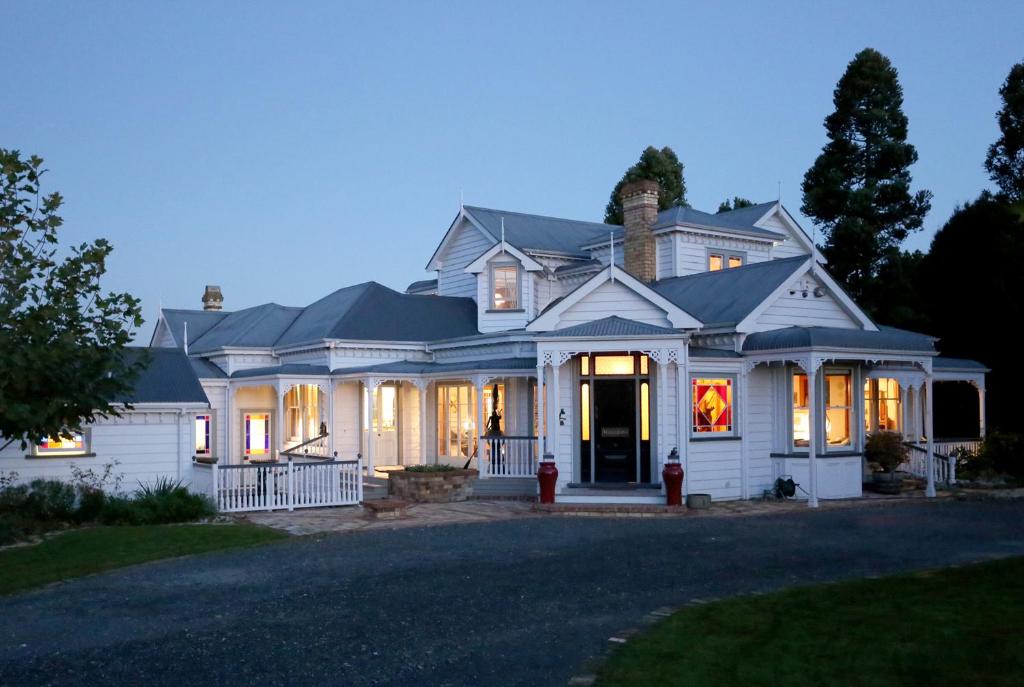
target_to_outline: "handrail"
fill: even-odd
[[[308,446],[323,439],[329,435],[328,431],[324,431],[318,436],[289,448],[289,449],[280,452],[280,455],[288,455],[302,457],[310,457],[308,450],[303,453],[299,453],[298,450],[306,446]],[[319,459],[322,457],[314,455],[311,457]],[[323,457],[324,459],[328,459],[327,457]]]
[[[254,468],[269,466],[276,466],[287,465],[288,461],[275,461],[262,461],[237,464],[225,464],[217,466],[219,470],[227,469],[231,470],[235,469]],[[322,461],[311,465],[335,464],[355,464],[359,462],[359,459],[342,459],[344,460],[326,458]],[[303,465],[302,462],[294,465],[296,469],[302,469]]]

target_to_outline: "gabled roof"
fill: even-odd
[[[471,298],[402,294],[374,282],[367,282],[354,286],[340,289],[305,308],[275,342],[276,346],[283,346],[329,339],[381,341],[425,341],[477,334],[477,306]]]
[[[557,330],[541,333],[540,337],[563,338],[583,337],[587,338],[608,337],[623,337],[676,335],[680,333],[673,329],[640,322],[615,316],[604,318]]]
[[[777,203],[771,202],[717,214],[708,213],[687,207],[675,207],[659,212],[657,220],[653,228],[655,230],[679,226],[709,229],[758,238],[778,241],[786,238],[784,234],[755,226],[754,223],[763,217]]]
[[[208,352],[222,348],[239,347],[270,348],[304,310],[297,307],[289,307],[269,303],[229,313],[201,336],[193,339],[190,330],[189,339],[189,353]]]
[[[825,327],[805,327],[795,326],[751,334],[745,338],[743,348],[744,352],[813,348],[829,348],[909,352],[933,354],[935,351],[934,338],[924,334],[888,327],[879,327],[878,331]]]
[[[495,239],[500,240],[503,220],[506,241],[524,251],[550,252],[583,257],[589,257],[588,253],[582,249],[584,245],[608,239],[610,232],[617,230],[621,232],[621,227],[597,222],[580,221],[471,206],[464,206],[465,213]]]
[[[228,376],[222,369],[212,362],[204,358],[190,357],[190,362],[195,373],[199,379],[224,379]]]
[[[148,363],[134,382],[134,390],[130,393],[114,400],[119,403],[141,404],[146,403],[156,403],[209,404],[208,399],[197,378],[189,359],[180,348],[157,348],[129,347],[124,349],[124,356],[130,362],[135,362],[142,358],[147,359]]]
[[[182,346],[184,342],[185,323],[187,323],[189,343],[194,342],[231,313],[224,311],[213,311],[178,309],[162,309],[161,314],[171,335],[177,346]]]
[[[764,261],[735,268],[666,279],[653,283],[651,288],[670,301],[703,322],[705,327],[729,326],[739,323],[800,269],[809,262],[811,256],[797,256],[790,258]]]

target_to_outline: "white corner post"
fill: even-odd
[[[429,381],[425,379],[417,379],[412,382],[418,391],[419,401],[419,464],[427,464],[427,456],[428,450],[427,441],[428,437],[427,428],[427,409],[428,401]]]
[[[651,480],[660,479],[664,467],[667,454],[670,449],[667,440],[668,424],[667,420],[668,402],[668,351],[664,350],[652,351],[648,359],[656,364],[657,379],[653,401],[655,408],[654,418],[655,440],[654,444],[656,452]],[[661,493],[665,493],[665,485],[661,482]],[[640,482],[639,474],[636,482]],[[666,421],[662,422],[663,416]]]
[[[979,397],[979,438],[984,439],[986,435],[986,391],[984,381],[976,384]]]
[[[679,391],[677,401],[678,407],[677,418],[680,461],[684,471],[682,493],[684,497],[688,495],[689,467],[688,463],[689,445],[689,438],[692,425],[693,412],[692,407],[692,388],[689,376],[688,345],[677,364],[677,386]]]
[[[233,404],[233,398],[234,390],[229,381],[225,389],[225,417],[223,418],[225,443],[223,457],[226,464],[232,464],[232,448],[234,429]]]
[[[750,499],[750,474],[748,446],[749,442],[748,423],[748,399],[749,395],[748,384],[750,370],[745,364],[741,369],[738,381],[738,388],[740,412],[738,422],[734,419],[734,430],[741,438],[740,445],[741,457],[741,498],[745,500]]]
[[[477,458],[478,478],[484,478],[486,471],[486,443],[485,434],[486,420],[484,412],[484,391],[485,379],[481,376],[477,376],[473,379],[476,395],[476,412],[477,420],[476,424],[477,444]]]
[[[276,407],[277,421],[275,424],[276,436],[272,438],[272,447],[275,458],[279,458],[281,449],[284,445],[285,439],[284,396],[286,392],[287,384],[283,390],[280,379],[276,384],[276,397],[277,409]]]
[[[550,413],[551,417],[551,422],[549,432],[551,434],[550,451],[555,457],[556,465],[559,459],[560,439],[561,430],[560,423],[560,419],[561,407],[559,385],[560,375],[560,369],[563,355],[559,353],[558,357],[552,360],[551,396],[552,400]]]
[[[537,365],[536,376],[536,400],[537,406],[536,410],[537,424],[538,448],[540,452],[538,459],[542,459],[547,452],[546,418],[545,387],[544,380],[545,366],[542,362]]]
[[[335,392],[336,394],[335,380],[330,378],[328,384],[328,398],[327,409],[328,417],[326,421],[328,429],[328,457],[334,460],[335,456]]]
[[[900,419],[900,429],[904,440],[908,440],[909,435],[907,423],[907,410],[908,388],[907,384],[902,379],[899,383],[899,397]],[[876,418],[878,411],[875,406],[877,399],[873,399],[872,406],[872,411]]]
[[[926,374],[924,391],[925,393],[925,427],[927,439],[927,460],[926,465],[927,472],[926,497],[936,497],[935,480],[933,416],[933,378],[930,369]]]
[[[816,398],[817,393],[818,365],[816,359],[812,356],[807,359],[805,371],[808,379],[808,411],[809,417],[808,428],[808,466],[810,486],[808,504],[809,508],[818,508],[817,451],[819,417]]]
[[[366,378],[364,381],[365,389],[364,393],[368,394],[368,400],[366,404],[368,412],[368,416],[365,420],[367,428],[366,455],[366,473],[367,477],[374,477],[375,426],[377,415],[377,388],[380,381],[375,378]]]

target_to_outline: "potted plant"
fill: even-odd
[[[902,487],[902,480],[896,472],[898,466],[907,461],[908,451],[901,433],[889,431],[879,431],[868,435],[865,447],[865,452],[868,462],[878,467],[873,476],[876,491],[885,494],[899,494]]]

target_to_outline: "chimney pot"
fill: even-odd
[[[220,286],[214,285],[206,285],[202,300],[204,311],[222,311],[223,297]]]
[[[657,220],[660,186],[656,181],[643,179],[624,184],[619,193],[623,208],[624,240],[623,253],[625,270],[641,281],[647,283],[653,282],[656,276],[655,255],[655,242],[652,230]]]

